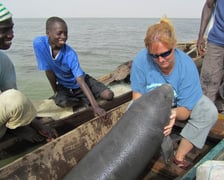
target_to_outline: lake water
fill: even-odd
[[[144,39],[147,27],[159,21],[159,19],[149,18],[150,19],[144,18],[73,18],[69,19],[65,19],[68,25],[68,35],[69,35],[67,43],[77,51],[80,63],[84,71],[97,78],[113,70],[122,63],[134,58],[137,52],[144,47]],[[32,44],[34,37],[45,34],[45,23],[46,19],[32,19],[28,18],[26,19],[14,19],[15,26],[14,30],[15,32],[15,36],[12,47],[8,50],[6,52],[14,63],[16,68],[18,88],[33,100],[38,99],[42,99],[50,97],[53,93],[44,72],[37,70],[37,66],[33,51]],[[171,19],[174,25],[178,42],[189,41],[197,39],[200,23],[200,19]]]

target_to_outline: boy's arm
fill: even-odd
[[[104,109],[100,108],[91,91],[85,81],[83,76],[81,76],[76,79],[80,87],[90,102],[91,105],[93,109],[95,117],[97,115],[99,115],[101,117],[105,117],[106,115],[106,113]]]
[[[45,72],[45,73],[49,81],[53,91],[55,94],[57,92],[56,81],[56,77],[53,71],[49,70],[48,70],[46,71]]]

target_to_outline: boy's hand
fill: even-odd
[[[102,107],[101,109],[98,105],[98,107],[93,108],[94,114],[96,116],[98,116],[102,118],[106,118],[106,112]]]

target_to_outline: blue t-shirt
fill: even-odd
[[[220,46],[224,46],[224,0],[216,0],[216,4],[214,18],[213,26],[212,27],[208,34],[208,41],[218,45]]]
[[[71,47],[66,44],[62,47],[60,51],[57,55],[55,59],[52,57],[51,50],[48,40],[48,36],[39,36],[41,37],[36,37],[33,42],[33,46],[39,70],[50,70],[54,72],[55,74],[57,83],[62,85],[67,88],[75,89],[79,88],[79,86],[76,80],[77,77],[81,76],[85,76],[85,72],[81,69],[77,54]]]
[[[15,89],[17,89],[16,79],[16,75],[14,66],[10,59],[9,58],[4,52],[0,51],[0,91],[2,91],[2,92],[6,90],[14,88]]]
[[[181,106],[185,107],[190,110],[192,110],[194,106],[201,97],[202,95],[202,91],[200,83],[199,74],[196,66],[192,59],[182,51],[178,49],[174,49],[175,57],[175,63],[174,67],[172,71],[169,75],[164,75],[160,70],[158,66],[149,54],[147,49],[143,49],[143,50],[139,52],[133,61],[131,73],[131,87],[133,91],[139,93],[144,94],[150,91],[163,84],[171,84],[173,88],[175,97],[174,102],[174,106]]]

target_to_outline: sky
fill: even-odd
[[[170,18],[200,18],[202,9],[205,2],[205,0],[0,0],[9,10],[13,15],[14,18],[46,18],[51,16],[70,17],[113,17],[118,18],[122,17],[127,18],[157,18],[161,17],[165,15]]]

